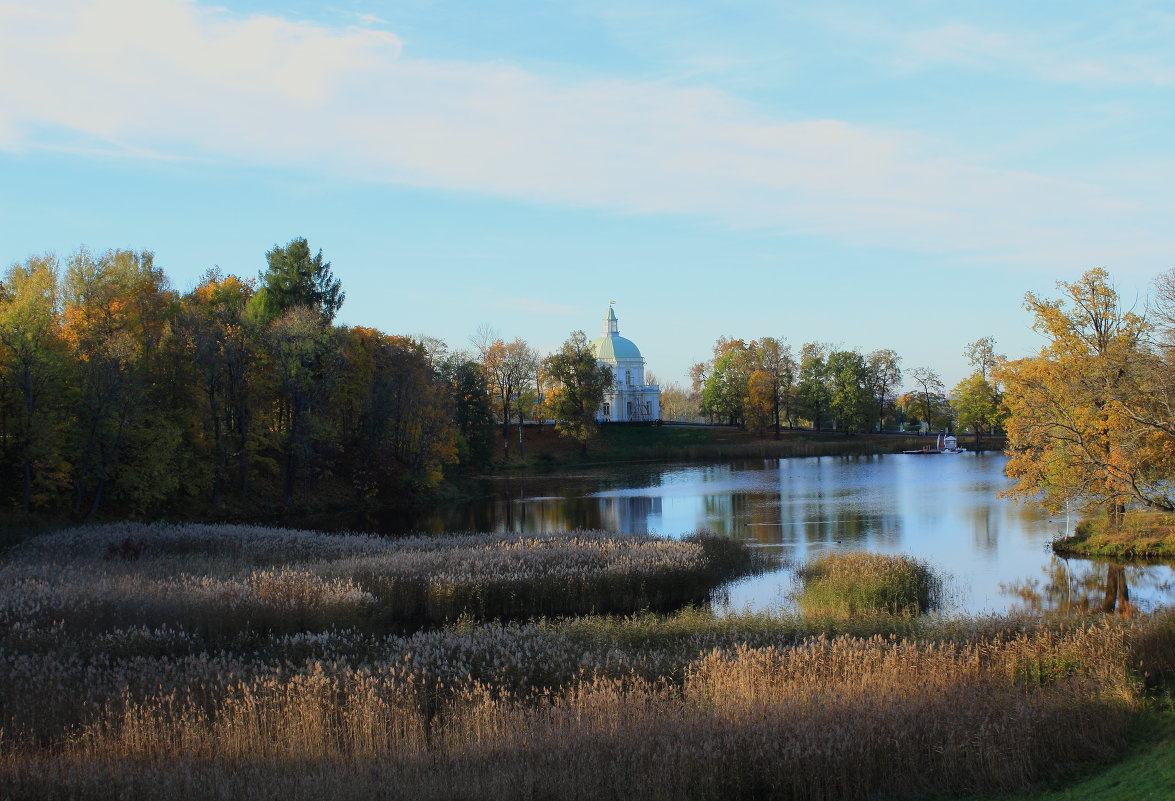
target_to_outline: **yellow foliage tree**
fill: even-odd
[[[1127,503],[1135,502],[1156,508],[1175,510],[1169,478],[1175,465],[1175,437],[1141,418],[1155,416],[1155,379],[1171,371],[1146,345],[1148,326],[1143,318],[1120,307],[1118,296],[1105,270],[1093,268],[1075,282],[1058,284],[1064,296],[1052,301],[1028,293],[1025,304],[1035,317],[1034,328],[1050,340],[1039,356],[1010,362],[997,368],[995,377],[1005,385],[1009,463],[1006,471],[1017,483],[1007,494],[1014,497],[1035,497],[1053,511],[1072,506],[1088,511],[1101,506],[1115,523],[1120,521]]]
[[[763,434],[773,425],[776,394],[774,387],[775,383],[770,373],[758,368],[750,374],[747,385],[747,397],[746,416],[748,428],[757,434]]]

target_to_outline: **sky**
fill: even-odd
[[[896,350],[906,369],[930,365],[952,386],[970,371],[962,349],[985,335],[1012,359],[1036,353],[1043,343],[1022,303],[1027,290],[1048,296],[1092,266],[1108,269],[1127,305],[1143,304],[1149,281],[1175,265],[1175,47],[1175,7],[1162,2],[932,2],[852,3],[524,0],[334,0],[232,0],[216,5],[195,0],[0,0],[0,266],[51,250],[64,259],[79,247],[151,250],[179,290],[191,289],[209,267],[254,278],[272,247],[303,236],[330,261],[348,296],[338,321],[442,338],[457,350],[483,325],[551,352],[576,328],[596,336],[609,303],[660,381],[686,381],[690,364],[709,358],[714,339],[773,336],[846,348]]]

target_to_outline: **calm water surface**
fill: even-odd
[[[1065,530],[1065,518],[1051,517],[1033,505],[996,498],[1008,486],[1002,453],[933,456],[893,455],[777,459],[702,465],[609,466],[573,474],[504,479],[492,483],[490,496],[473,503],[457,505],[415,522],[416,529],[539,532],[592,528],[681,536],[704,528],[747,541],[779,558],[780,569],[728,585],[715,603],[721,607],[759,609],[787,605],[794,586],[793,564],[830,550],[904,553],[928,561],[947,576],[948,610],[990,612],[1029,608],[1147,609],[1175,602],[1175,573],[1169,565],[1124,566],[1052,556],[1047,543]]]

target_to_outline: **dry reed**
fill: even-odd
[[[0,568],[0,623],[14,616],[25,622],[59,620],[100,631],[114,626],[181,627],[227,638],[245,631],[291,632],[360,626],[376,630],[413,628],[453,621],[464,615],[482,619],[522,619],[540,616],[667,610],[703,600],[719,582],[757,567],[756,557],[742,543],[704,533],[682,540],[591,531],[544,535],[487,534],[389,539],[366,535],[336,535],[241,526],[123,524],[81,528],[37,538],[12,552]]]
[[[370,623],[389,590],[374,578],[429,564],[448,576],[484,576],[485,565],[524,577],[567,582],[571,563],[606,576],[673,561],[698,549],[714,565],[739,555],[703,541],[674,552],[655,541],[580,534],[560,540],[490,537],[391,542],[368,538],[185,527],[95,529],[33,540],[0,568],[0,798],[483,799],[909,798],[1022,789],[1120,750],[1144,689],[1175,669],[1175,616],[1098,620],[1023,617],[835,616],[715,615],[693,609],[674,615],[484,623],[468,616],[447,627],[404,634],[381,632]],[[458,564],[433,561],[437,553],[459,555]],[[230,623],[200,622],[205,615],[228,616]]]
[[[679,681],[585,670],[560,687],[516,690],[471,677],[446,680],[422,675],[407,659],[355,667],[310,660],[297,670],[236,675],[228,663],[205,667],[201,681],[186,686],[166,678],[153,694],[112,693],[84,724],[65,727],[47,744],[5,735],[2,761],[4,790],[18,797],[143,797],[176,794],[186,797],[306,798],[325,792],[336,798],[874,798],[1017,790],[1119,749],[1137,699],[1137,679],[1130,673],[1131,641],[1148,628],[1171,622],[1144,620],[1048,629],[968,642],[937,642],[888,637],[808,637],[790,646],[716,649],[691,659]]]

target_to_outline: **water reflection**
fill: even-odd
[[[1153,598],[1169,602],[1171,589],[1170,568],[1162,565],[1126,565],[1055,557],[1040,570],[1044,578],[1035,577],[1009,583],[1004,588],[1005,592],[1017,601],[1016,609],[1037,612],[1097,612],[1127,615],[1140,610],[1131,596],[1140,597],[1144,608],[1150,608]]]
[[[888,455],[761,460],[703,465],[653,465],[611,466],[567,474],[519,477],[485,482],[485,496],[474,503],[456,504],[422,517],[382,521],[376,530],[546,532],[585,528],[682,535],[704,528],[757,545],[794,562],[831,548],[910,554],[929,562],[951,577],[951,588],[960,610],[1057,609],[1062,602],[1074,609],[1147,608],[1171,602],[1171,567],[1122,568],[1115,572],[1103,564],[1070,559],[1067,565],[1053,558],[1046,544],[1065,527],[1031,505],[996,498],[1008,486],[1001,454],[968,454],[937,457]],[[730,605],[760,607],[778,603],[790,586],[791,572],[782,571],[730,586]]]

